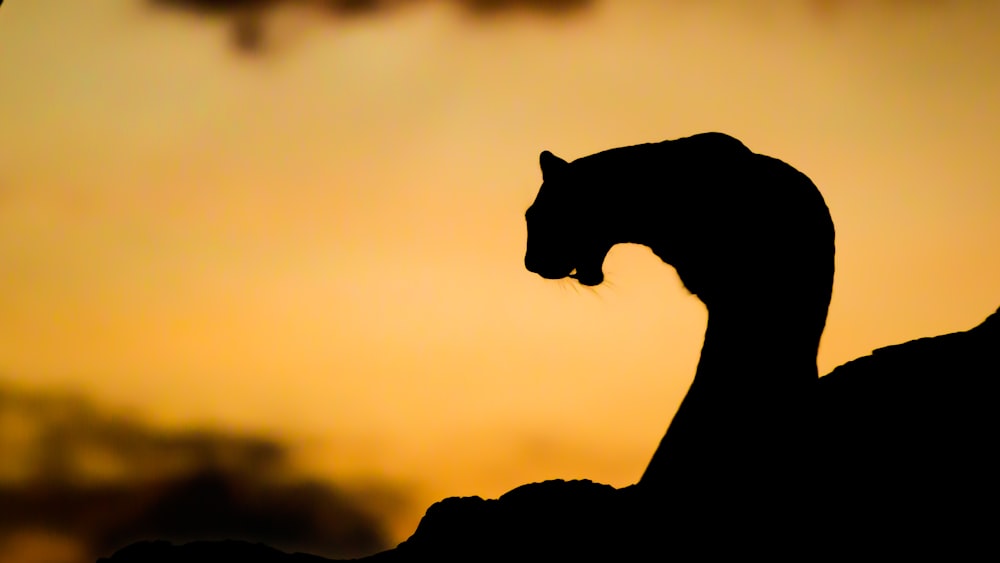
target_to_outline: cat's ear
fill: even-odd
[[[569,164],[565,161],[547,150],[541,153],[539,158],[540,166],[542,173],[543,179],[558,177]]]

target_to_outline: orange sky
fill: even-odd
[[[605,1],[559,18],[516,12],[475,20],[446,2],[420,2],[379,16],[307,22],[279,13],[276,48],[259,56],[237,53],[227,42],[226,21],[150,12],[132,0],[8,0],[0,10],[0,371],[6,380],[44,388],[74,388],[116,407],[132,409],[163,426],[209,425],[268,433],[302,444],[309,467],[337,479],[379,477],[410,486],[416,504],[402,527],[410,530],[427,503],[450,494],[495,496],[525,481],[584,477],[622,486],[638,479],[694,373],[705,322],[704,307],[683,290],[673,271],[641,247],[616,247],[605,265],[610,283],[593,291],[539,278],[523,270],[524,212],[538,188],[537,154],[544,148],[571,159],[612,147],[718,130],[737,136],[755,151],[781,158],[809,175],[825,195],[837,227],[837,272],[833,304],[819,359],[821,374],[878,346],[972,327],[1000,304],[1000,42],[995,34],[1000,5],[980,2],[910,3],[709,2]]]

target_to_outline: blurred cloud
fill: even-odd
[[[136,540],[157,538],[179,541],[232,538],[263,542],[288,551],[305,551],[331,557],[351,557],[372,553],[388,546],[383,522],[360,497],[372,491],[352,491],[297,475],[290,467],[287,448],[274,440],[213,431],[167,432],[153,429],[133,419],[100,410],[82,398],[66,394],[49,394],[13,389],[0,383],[0,518],[0,561],[92,561]],[[383,495],[399,494],[386,485]]]

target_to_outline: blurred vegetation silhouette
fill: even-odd
[[[291,550],[303,550],[335,557],[359,556],[387,547],[381,518],[369,511],[357,493],[297,475],[289,465],[287,448],[270,439],[205,430],[182,432],[160,431],[117,413],[106,411],[76,395],[34,392],[0,384],[0,532],[0,560],[6,561],[28,543],[44,553],[44,543],[61,545],[62,552],[78,553],[78,561],[92,561],[130,542],[154,537],[184,541],[219,537],[253,539]]]
[[[253,54],[268,49],[267,21],[271,14],[282,8],[293,8],[306,9],[316,18],[356,18],[381,14],[405,7],[426,2],[428,0],[145,0],[152,7],[171,9],[195,14],[199,16],[228,18],[232,21],[233,43],[242,53]],[[578,11],[591,5],[595,0],[449,0],[473,17],[491,17],[504,12],[521,11],[556,16]]]
[[[266,52],[271,46],[268,30],[268,20],[281,9],[297,9],[309,14],[312,19],[336,21],[383,15],[412,6],[436,2],[454,5],[463,13],[474,18],[491,18],[510,13],[524,13],[556,18],[567,17],[587,10],[598,4],[598,0],[142,0],[149,7],[191,14],[204,18],[228,19],[232,26],[232,43],[240,52],[251,55]],[[900,2],[896,0],[873,0],[862,4],[841,0],[800,0],[759,7],[741,6],[737,1],[733,6],[747,9],[749,14],[759,9],[765,13],[775,10],[803,8],[817,20],[828,23],[834,21],[842,14],[865,4],[873,5],[885,12],[900,14],[920,8],[946,6],[947,2]],[[676,3],[679,12],[688,8],[682,3]]]

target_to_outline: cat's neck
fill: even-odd
[[[710,310],[704,345],[694,381],[639,483],[651,490],[687,495],[687,502],[711,504],[726,496],[751,494],[756,490],[790,490],[807,474],[811,456],[807,442],[811,434],[808,410],[818,377],[816,365],[817,336],[807,335],[795,327],[797,312],[760,308],[756,310]]]

